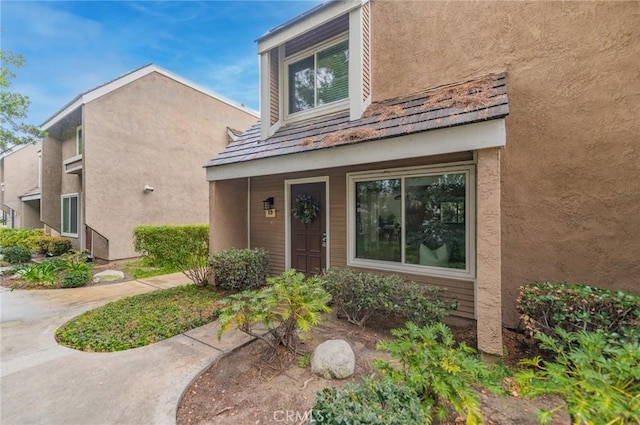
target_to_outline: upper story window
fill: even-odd
[[[76,155],[82,155],[83,153],[83,149],[82,130],[82,126],[78,126],[76,129]]]
[[[348,98],[349,94],[349,44],[347,38],[337,43],[317,50],[311,54],[303,55],[287,62],[288,92],[288,113],[291,114],[333,103]]]
[[[318,7],[302,17],[276,28],[258,40],[258,49],[260,56],[261,100],[261,138],[266,139],[276,133],[278,129],[291,123],[331,114],[348,112],[351,120],[359,119],[371,101],[371,73],[370,6],[367,0],[349,0],[337,2],[329,2]]]

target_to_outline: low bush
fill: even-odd
[[[59,256],[66,253],[71,250],[72,246],[70,241],[64,238],[44,235],[39,238],[38,243],[38,251],[42,254],[53,256]]]
[[[27,282],[31,284],[39,284],[45,286],[56,286],[59,273],[65,266],[59,261],[46,261],[41,263],[31,263],[17,272],[18,275]]]
[[[60,285],[63,288],[75,288],[84,286],[91,281],[91,275],[89,271],[78,270],[76,271],[70,271],[64,274],[62,281]]]
[[[636,424],[640,415],[640,346],[638,341],[619,343],[610,343],[604,334],[595,332],[567,332],[561,328],[555,328],[557,339],[541,332],[535,336],[541,343],[541,347],[554,353],[554,360],[545,362],[538,357],[521,362],[533,368],[520,371],[515,378],[523,395],[534,397],[550,394],[559,396],[566,402],[567,410],[575,424]],[[543,424],[551,423],[552,413],[565,405],[561,405],[556,408],[541,413],[540,420]]]
[[[225,290],[233,290],[240,291],[250,289],[254,289],[265,285],[268,272],[269,272],[269,256],[268,252],[260,248],[248,249],[242,249],[230,248],[222,251],[212,256],[209,260],[209,264],[211,268],[214,284],[218,287]]]
[[[40,239],[44,234],[42,229],[4,228],[0,228],[0,247],[10,247],[18,245],[25,247],[32,252],[37,251],[39,247],[38,243]]]
[[[474,389],[475,385],[481,385],[495,392],[503,392],[497,381],[496,375],[477,355],[474,350],[463,343],[457,344],[450,329],[442,323],[420,328],[409,321],[404,329],[391,330],[395,340],[378,343],[378,349],[389,351],[391,356],[400,366],[379,359],[373,363],[389,380],[409,386],[418,396],[424,408],[440,421],[448,420],[451,406],[458,414],[466,414],[466,424],[483,423],[478,396]]]
[[[330,294],[325,291],[319,278],[307,278],[301,273],[297,273],[293,270],[289,270],[281,275],[267,279],[267,285],[259,290],[248,290],[241,293],[232,295],[223,300],[219,318],[220,325],[219,339],[232,325],[251,336],[264,340],[274,352],[279,346],[283,346],[298,355],[298,331],[306,332],[319,323],[321,313],[331,311],[327,305],[331,298]],[[265,325],[268,332],[263,331]],[[257,325],[261,330],[256,330]]]
[[[26,283],[26,285],[18,285],[24,287],[56,287],[69,288],[83,286],[90,282],[91,276],[92,263],[87,263],[84,255],[78,252],[67,253],[67,254],[37,263],[32,263],[27,265],[16,272]]]
[[[174,268],[179,270],[197,285],[207,285],[209,277],[209,268],[207,262],[209,251],[209,225],[143,225],[135,228],[133,232],[134,240],[134,249],[145,257],[153,266],[163,268]]]
[[[420,326],[436,323],[447,314],[449,310],[455,308],[455,304],[447,303],[441,299],[442,291],[432,286],[416,284],[396,275],[389,276],[369,273],[359,273],[349,269],[330,269],[323,276],[325,288],[332,296],[333,302],[339,316],[344,317],[350,322],[363,327],[372,316],[378,314],[387,316],[394,315],[413,322]]]
[[[640,336],[640,296],[620,291],[611,291],[584,285],[576,285],[564,283],[546,282],[534,282],[520,287],[520,293],[517,301],[522,320],[526,330],[533,335],[540,332],[554,337],[558,336],[556,329],[559,328],[569,332],[577,331],[602,332],[610,339],[622,341],[637,340]]]
[[[19,245],[13,245],[7,247],[3,249],[3,260],[11,264],[15,264],[22,263],[30,261],[31,257],[31,250],[25,246]]]
[[[361,384],[346,384],[342,390],[331,387],[326,388],[318,393],[311,413],[310,424],[322,425],[347,424],[399,425],[412,424],[425,424],[430,422],[427,411],[423,410],[417,394],[410,388],[402,384],[371,378],[365,378]]]

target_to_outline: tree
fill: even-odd
[[[37,127],[23,122],[26,117],[30,101],[27,96],[12,92],[8,90],[15,75],[10,68],[20,68],[24,62],[23,56],[7,51],[0,50],[0,155],[10,150],[13,146],[34,143],[39,139],[44,136],[44,132]]]

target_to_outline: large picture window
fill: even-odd
[[[349,70],[348,64],[349,58],[348,39],[340,42],[296,61],[288,65],[288,112],[291,114],[342,100],[348,98],[348,78]]]
[[[471,214],[473,206],[471,198],[471,166],[429,171],[429,169],[400,171],[396,174],[388,171],[378,177],[374,174],[349,176],[352,193],[350,204],[353,229],[350,236],[351,248],[350,262],[357,266],[379,266],[393,270],[415,271],[421,268],[438,272],[470,275],[473,269],[471,262],[472,231]]]
[[[78,236],[78,194],[73,194],[71,195],[64,195],[61,197],[62,209],[61,213],[62,213],[61,233],[63,236],[76,237]]]

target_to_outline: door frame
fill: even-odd
[[[285,219],[285,270],[291,269],[291,207],[291,185],[310,183],[325,183],[325,204],[323,207],[325,210],[325,230],[326,228],[325,266],[327,270],[330,266],[330,248],[331,244],[330,229],[330,201],[329,176],[319,176],[315,177],[284,180],[285,202],[285,207],[284,211]]]

